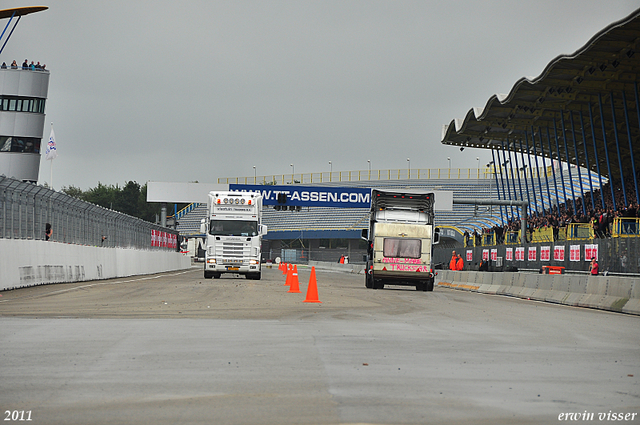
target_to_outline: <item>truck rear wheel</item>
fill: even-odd
[[[432,278],[426,282],[426,291],[433,291],[434,289],[434,279]]]
[[[369,289],[372,289],[373,287],[373,279],[371,275],[367,274],[365,276],[365,287]]]
[[[384,285],[383,281],[378,279],[379,280],[374,279],[373,282],[373,289],[384,289]]]
[[[204,278],[207,279],[211,279],[213,276],[212,272],[204,271]]]

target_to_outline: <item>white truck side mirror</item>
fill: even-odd
[[[267,234],[267,226],[265,225],[260,225],[260,235],[263,236]]]
[[[202,218],[200,222],[200,232],[204,234],[205,232],[206,234],[206,219]]]

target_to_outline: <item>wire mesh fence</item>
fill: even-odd
[[[175,250],[177,246],[177,238],[178,232],[125,214],[95,205],[45,187],[0,176],[0,238],[15,239],[48,240],[58,242],[94,246],[165,250]],[[52,229],[47,238],[48,228]]]

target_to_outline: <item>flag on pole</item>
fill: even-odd
[[[47,147],[45,153],[46,153],[45,158],[47,160],[52,160],[56,158],[57,156],[57,152],[55,138],[53,127],[52,126]]]

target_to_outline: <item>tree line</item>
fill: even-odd
[[[97,186],[84,191],[81,189],[72,185],[67,187],[62,187],[61,191],[68,195],[102,207],[107,208],[154,223],[161,212],[161,203],[151,203],[146,201],[147,197],[147,184],[141,185],[134,181],[129,181],[122,187],[115,185],[104,185],[99,182]],[[167,205],[167,215],[173,215],[173,205]],[[188,204],[177,204],[178,211],[183,208]]]

